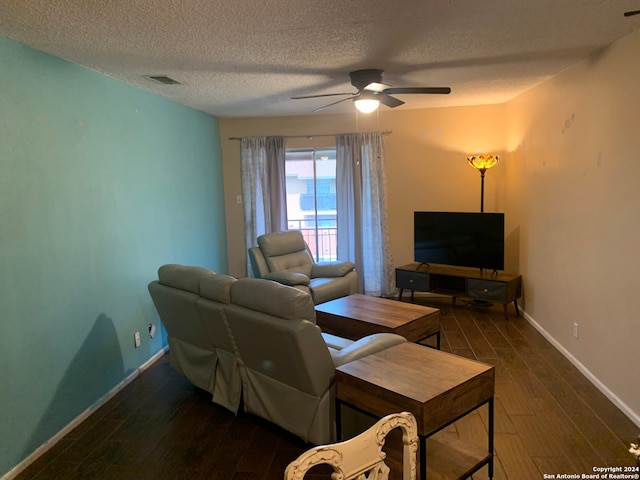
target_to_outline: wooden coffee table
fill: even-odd
[[[355,340],[374,333],[395,333],[405,337],[409,342],[418,342],[435,335],[437,348],[440,349],[440,336],[439,309],[402,302],[395,300],[359,294],[354,294],[315,306],[316,314],[316,322],[324,332]]]
[[[420,478],[456,478],[460,479],[467,478],[483,466],[488,464],[489,478],[493,477],[494,370],[493,366],[429,348],[413,343],[404,343],[348,363],[336,368],[336,424],[339,441],[341,433],[341,403],[378,418],[391,413],[409,411],[416,417],[420,442]],[[466,443],[453,444],[429,438],[429,455],[427,455],[427,438],[464,416],[486,404],[488,408],[488,449]],[[441,477],[438,467],[446,468],[446,475]]]

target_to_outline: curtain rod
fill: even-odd
[[[284,139],[291,138],[306,138],[311,139],[315,137],[324,137],[340,135],[345,133],[334,133],[330,134],[326,134],[304,135],[282,135],[281,137],[286,138]],[[228,140],[241,140],[244,138],[252,138],[250,137],[229,137]],[[392,131],[383,131],[382,134],[387,135],[392,133]],[[371,132],[350,132],[353,133],[373,133]],[[273,136],[279,136],[277,135],[270,135]]]

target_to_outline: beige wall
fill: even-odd
[[[514,159],[513,185],[518,189],[509,195],[520,223],[520,269],[525,283],[526,313],[543,328],[565,353],[575,358],[583,368],[615,396],[615,400],[632,411],[636,423],[640,422],[640,384],[638,370],[640,363],[640,330],[635,299],[639,288],[635,274],[640,270],[640,212],[640,92],[637,80],[640,76],[640,30],[611,46],[608,50],[550,80],[508,104],[508,148]],[[572,337],[573,322],[579,323],[578,339]]]
[[[260,119],[221,119],[230,274],[244,276],[245,268],[242,209],[235,197],[241,195],[239,142],[226,139],[231,136],[276,135],[305,135],[374,130],[393,132],[387,137],[389,207],[392,253],[396,266],[412,261],[412,211],[421,210],[477,211],[479,207],[480,174],[466,165],[465,157],[472,153],[496,153],[502,156],[500,164],[486,174],[485,211],[506,213],[506,270],[521,273],[525,283],[524,316],[536,326],[640,426],[640,383],[638,377],[640,331],[633,301],[637,288],[635,273],[640,271],[640,226],[638,208],[640,204],[640,94],[636,81],[640,76],[640,30],[614,44],[611,48],[504,105],[406,111],[383,109],[369,117],[323,115]],[[330,136],[288,140],[290,146],[320,146],[333,144]],[[572,338],[573,322],[579,323],[579,339]]]

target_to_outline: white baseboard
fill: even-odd
[[[49,440],[39,447],[25,459],[8,472],[1,477],[0,480],[12,480],[30,465],[60,441],[65,436],[85,420],[99,408],[106,403],[164,355],[170,347],[166,346],[150,358],[150,359],[135,370],[120,383],[113,388],[93,405],[87,409],[74,419]]]
[[[634,411],[616,395],[591,372],[560,343],[551,335],[529,315],[520,308],[521,315],[539,332],[561,353],[599,390],[627,416],[640,428],[640,414]]]

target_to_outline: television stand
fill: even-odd
[[[415,291],[419,291],[435,293],[451,296],[453,305],[455,309],[456,297],[461,297],[503,304],[505,319],[508,319],[508,304],[513,302],[516,314],[520,315],[517,300],[521,297],[522,287],[522,277],[518,275],[482,269],[433,264],[413,263],[396,268],[396,287],[400,289],[398,299],[401,300],[405,289],[411,290],[411,300],[413,304]]]

